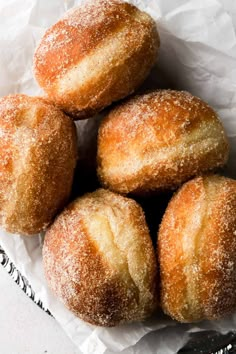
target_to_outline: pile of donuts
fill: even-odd
[[[131,96],[146,79],[158,56],[160,41],[155,23],[150,16],[132,5],[119,0],[97,0],[88,2],[71,10],[45,33],[35,52],[34,61],[34,77],[45,92],[45,97],[30,97],[21,93],[0,98],[0,226],[9,232],[29,236],[46,231],[43,249],[43,264],[48,285],[57,297],[77,316],[85,321],[98,326],[114,326],[124,323],[143,320],[151,315],[158,316],[160,307],[168,315],[181,322],[192,322],[207,319],[218,319],[236,310],[236,181],[213,173],[228,162],[229,146],[224,129],[216,113],[208,104],[187,92],[157,89],[147,93]],[[80,184],[79,176],[73,177],[80,153],[77,143],[75,120],[93,117],[109,105],[109,110],[99,127],[97,142],[97,173],[101,188],[70,201],[72,184]],[[158,216],[159,206],[168,190],[174,192],[152,241],[144,212],[137,200],[145,200],[146,205],[153,196],[157,202],[154,211]]]

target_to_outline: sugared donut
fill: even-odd
[[[183,185],[170,202],[162,221],[158,237],[158,248],[161,276],[161,301],[164,312],[180,322],[192,322],[207,319],[211,320],[220,318],[235,311],[236,307],[236,181],[228,178],[217,176],[210,176],[206,177],[198,177]]]
[[[36,51],[34,58],[34,73],[39,84],[45,91],[49,98],[75,119],[79,119],[89,117],[112,103],[132,93],[144,80],[147,76],[156,59],[159,45],[159,37],[154,22],[151,17],[134,6],[119,0],[94,0],[86,3],[69,11],[62,19],[46,31]]]
[[[55,215],[66,203],[70,193],[77,154],[75,124],[57,108],[43,99],[17,94],[4,97],[0,99],[0,224],[3,228],[12,233],[33,234],[38,233],[50,223]]]
[[[117,192],[143,194],[161,190],[173,189],[185,181],[192,177],[225,164],[228,157],[228,144],[223,127],[213,109],[204,102],[188,93],[183,91],[161,90],[143,95],[134,97],[112,110],[102,123],[99,130],[98,143],[98,174],[103,185]]]
[[[78,199],[67,207],[57,218],[47,232],[43,248],[43,260],[46,278],[51,289],[73,313],[89,323],[101,326],[113,326],[123,323],[143,319],[152,313],[156,306],[157,299],[156,290],[156,276],[157,269],[155,255],[143,212],[140,206],[134,201],[106,190],[101,189]]]

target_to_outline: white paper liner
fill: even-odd
[[[163,76],[160,80],[158,72],[164,73],[165,81],[173,87],[187,90],[203,99],[213,106],[221,118],[227,131],[231,144],[230,162],[226,170],[227,174],[236,178],[236,36],[235,32],[236,24],[236,0],[130,0],[129,2],[148,12],[157,22],[161,38],[161,47],[157,71],[153,71],[150,79],[154,84],[163,81]],[[152,318],[143,323],[137,323],[110,329],[101,328],[85,324],[68,311],[51,293],[45,282],[42,265],[40,236],[33,238],[27,238],[9,234],[0,230],[0,243],[20,271],[29,281],[38,296],[78,347],[78,352],[104,354],[121,352],[125,353],[155,353],[166,354],[176,353],[186,341],[188,336],[188,331],[205,330],[214,329],[224,333],[236,328],[236,315],[220,321],[209,322],[207,321],[193,325],[180,325],[161,314],[159,318]],[[68,9],[79,4],[84,1],[62,0],[0,0],[0,96],[18,92],[34,95],[42,93],[33,78],[32,69],[32,60],[35,47],[46,28],[55,22]],[[80,143],[85,156],[97,122],[90,120],[79,123],[80,129]]]

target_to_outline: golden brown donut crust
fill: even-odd
[[[135,201],[115,194],[107,190],[101,189],[78,199],[67,207],[57,218],[46,234],[43,249],[43,261],[46,278],[50,287],[53,291],[71,311],[82,319],[95,325],[106,326],[113,326],[126,322],[145,319],[155,309],[157,301],[156,288],[156,282],[157,268],[155,254],[141,207]]]
[[[156,59],[159,45],[159,37],[154,22],[149,16],[132,5],[118,0],[97,0],[88,2],[71,10],[59,21],[46,31],[35,53],[34,60],[34,73],[39,84],[46,92],[49,98],[76,119],[87,118],[113,102],[126,96],[132,92],[144,81]]]
[[[211,320],[220,318],[235,311],[236,307],[236,181],[225,177],[215,176],[199,177],[183,185],[173,198],[166,211],[161,224],[158,237],[158,251],[161,275],[161,302],[164,312],[180,322],[192,322],[207,319]]]
[[[117,192],[124,193],[144,194],[165,189],[172,189],[177,187],[182,183],[192,177],[225,164],[228,158],[228,142],[222,125],[213,109],[200,99],[184,91],[158,90],[147,94],[133,97],[111,111],[100,126],[98,137],[98,175],[103,185]]]
[[[74,123],[57,108],[42,98],[17,94],[4,97],[0,99],[0,219],[0,225],[9,232],[29,235],[37,233],[44,229],[51,222],[57,211],[63,207],[69,197],[77,155],[76,134]]]

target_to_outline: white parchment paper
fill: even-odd
[[[141,9],[147,11],[157,22],[161,38],[161,47],[157,71],[153,70],[149,81],[153,84],[162,84],[164,79],[164,84],[180,89],[185,89],[205,100],[216,109],[224,124],[231,143],[231,150],[230,161],[226,172],[231,176],[236,178],[236,0],[129,0]],[[49,309],[65,331],[78,347],[78,352],[87,353],[110,354],[120,352],[129,354],[134,353],[167,354],[176,353],[186,341],[189,331],[216,329],[223,333],[236,328],[236,314],[224,320],[211,322],[205,322],[194,325],[180,325],[162,315],[158,318],[153,318],[143,323],[137,323],[110,329],[100,328],[88,325],[81,321],[66,309],[51,293],[47,287],[43,274],[41,254],[41,240],[39,236],[30,239],[9,234],[0,230],[0,242],[10,258],[21,272],[30,282],[37,295]],[[42,93],[33,79],[32,68],[32,60],[35,47],[47,27],[56,22],[66,10],[84,1],[80,0],[0,0],[0,96],[18,92],[34,95]],[[90,120],[79,123],[80,141],[85,155],[94,133],[94,127],[97,123]]]

